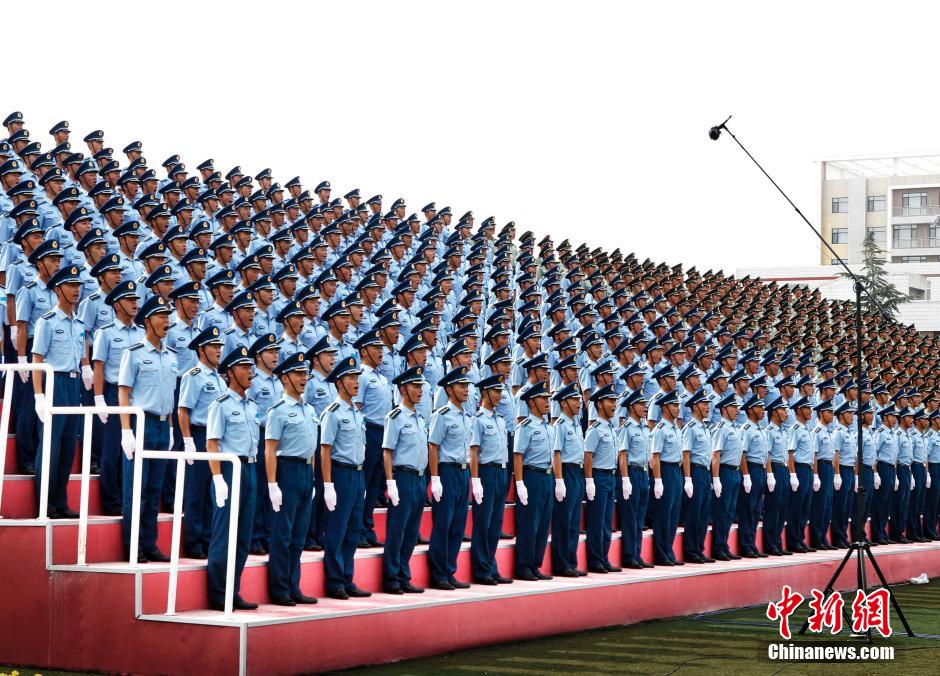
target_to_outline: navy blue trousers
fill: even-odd
[[[108,514],[119,514],[122,508],[122,460],[120,415],[109,413],[108,422],[101,427],[101,446],[99,464],[99,486],[103,510]],[[117,384],[105,382],[103,392],[106,404],[112,406],[118,405],[118,388]]]
[[[765,551],[783,551],[782,534],[788,511],[789,501],[792,492],[789,483],[789,472],[786,465],[774,463],[772,469],[775,481],[774,492],[768,491],[765,497],[764,506],[763,524],[762,531]]]
[[[552,507],[551,540],[551,557],[553,570],[557,573],[578,567],[577,553],[580,537],[581,510],[584,493],[584,476],[582,468],[574,465],[563,465],[562,477],[566,487],[566,498],[561,501],[553,500]]]
[[[721,496],[714,499],[712,521],[713,523],[711,549],[712,556],[723,553],[730,555],[728,540],[732,524],[736,513],[738,501],[738,495],[741,489],[742,476],[740,470],[722,465],[719,469],[719,476],[722,487]]]
[[[518,501],[515,505],[516,528],[515,567],[516,574],[537,575],[542,565],[546,548],[554,498],[554,480],[552,474],[533,470],[524,470],[523,479],[528,493],[527,506]]]
[[[891,539],[897,540],[905,537],[905,530],[907,526],[911,500],[911,490],[910,486],[911,474],[911,466],[898,463],[897,474],[899,486],[893,497],[892,512],[889,534]]]
[[[210,487],[212,474],[207,461],[196,461],[191,465],[186,464],[183,505],[185,517],[183,523],[184,551],[188,553],[207,552],[212,530],[214,502],[210,492]],[[205,426],[191,425],[190,430],[196,450],[200,452],[206,452],[206,430]]]
[[[256,481],[257,491],[255,517],[253,527],[251,547],[260,546],[268,550],[274,514],[270,501],[267,486],[266,460],[264,447],[265,439],[265,428],[263,424],[259,429],[259,438],[257,456],[257,461],[255,465],[257,477]]]
[[[661,463],[661,477],[663,484],[663,496],[659,499],[652,499],[653,525],[654,563],[662,563],[675,560],[673,545],[678,525],[678,518],[683,486],[682,471],[678,465],[669,465]]]
[[[312,508],[308,531],[306,539],[305,548],[310,548],[321,545],[323,541],[326,521],[326,510],[323,495],[324,491],[321,464],[321,455],[318,430],[316,448],[314,458],[314,484],[315,496],[312,502]]]
[[[373,515],[376,502],[385,490],[384,453],[382,447],[382,439],[385,428],[366,421],[366,445],[363,471],[365,486],[365,498],[363,514],[363,526],[361,534],[363,539],[374,545],[379,541],[374,530],[374,520]]]
[[[216,504],[212,517],[212,529],[208,553],[207,571],[209,599],[211,603],[224,603],[227,559],[229,539],[229,518],[232,501],[232,465],[224,461],[221,465],[221,472],[229,487],[229,497],[220,509]],[[249,553],[256,498],[256,474],[251,464],[239,463],[234,470],[241,472],[241,477],[237,531],[237,540],[235,549],[234,588],[235,598],[239,595],[240,579]],[[215,506],[215,488],[213,484],[211,491],[211,498]]]
[[[166,461],[162,460],[144,459],[142,467],[140,506],[139,551],[150,552],[157,548],[157,522]],[[128,460],[122,451],[122,471],[123,485],[122,489],[123,511],[122,534],[125,550],[129,550],[133,500],[133,480],[135,459]],[[162,450],[168,447],[170,425],[169,420],[163,421],[145,417],[143,449],[148,450]]]
[[[426,491],[425,477],[410,472],[398,471],[394,475],[399,495],[399,503],[396,507],[390,503],[387,516],[386,536],[383,555],[383,584],[385,588],[392,588],[411,581],[410,559],[417,543],[425,501]]]
[[[908,538],[923,538],[924,532],[922,521],[926,496],[926,489],[925,485],[927,473],[923,463],[916,462],[911,464],[911,470],[915,483],[915,487],[911,493],[909,514],[908,518],[907,527]]]
[[[623,499],[621,474],[616,474],[616,496],[621,534],[621,557],[623,563],[641,560],[643,533],[649,499],[649,487],[648,472],[633,466],[628,466],[628,476],[631,483],[632,491],[629,500]]]
[[[924,511],[924,527],[925,535],[935,538],[938,538],[938,519],[940,519],[940,463],[928,463],[928,471],[931,478],[931,487],[926,492]]]
[[[332,477],[337,497],[335,510],[326,512],[325,536],[323,541],[326,588],[328,593],[353,587],[354,557],[361,534],[365,486],[362,471],[334,465],[332,467]]]
[[[160,494],[160,499],[164,507],[164,511],[172,511],[175,500],[175,492],[177,465],[177,462],[167,462],[165,465],[163,483]],[[175,451],[182,451],[182,433],[179,426],[177,410],[179,398],[180,379],[177,379],[175,384],[173,412],[171,416],[171,422],[173,433],[173,444],[170,450]]]
[[[306,539],[312,506],[313,468],[311,464],[293,462],[278,457],[276,479],[282,494],[282,502],[279,512],[272,512],[268,572],[268,586],[270,595],[274,598],[295,597],[301,595],[300,582],[301,566],[300,562]],[[263,499],[270,505],[270,500],[267,496]],[[264,485],[267,492],[267,480]]]
[[[457,572],[457,561],[466,528],[468,508],[469,470],[449,465],[439,465],[439,471],[443,492],[440,502],[432,501],[432,528],[429,547],[429,561],[430,577],[433,582],[448,582]]]
[[[711,514],[713,493],[711,483],[711,475],[710,468],[696,463],[691,463],[691,475],[693,487],[693,498],[688,498],[683,489],[683,500],[686,505],[684,521],[683,550],[685,558],[700,556],[704,557],[704,546]]]
[[[789,498],[789,504],[786,528],[786,537],[787,549],[791,550],[805,545],[805,532],[808,521],[812,491],[812,466],[808,464],[796,464],[796,472],[799,483],[798,491],[791,491]],[[790,490],[789,479],[783,488]]]
[[[878,461],[877,468],[881,483],[880,488],[876,490],[873,504],[871,521],[872,535],[873,540],[877,541],[887,539],[888,524],[891,515],[894,492],[894,484],[896,476],[895,465],[882,461]]]
[[[475,501],[471,504],[472,516],[471,556],[472,573],[475,580],[493,577],[499,574],[496,557],[496,553],[503,522],[505,501],[508,491],[509,476],[504,468],[493,465],[487,466],[481,465],[478,469],[479,478],[483,487],[483,500],[479,505]],[[420,495],[423,506],[424,492]]]
[[[859,491],[850,497],[850,516],[852,523],[852,536],[854,541],[861,541],[867,538],[864,529],[866,523],[871,514],[875,496],[874,485],[874,472],[872,467],[862,464],[859,468],[858,485]],[[861,519],[856,519],[857,501],[863,500]]]
[[[831,538],[830,542],[835,545],[846,545],[849,541],[847,531],[849,519],[853,516],[852,510],[855,481],[854,466],[840,465],[840,475],[843,483],[839,490],[833,492],[832,507],[832,515],[830,527]]]
[[[81,418],[76,415],[57,415],[52,417],[50,437],[49,497],[48,504],[51,509],[64,510],[69,508],[67,492],[69,478],[75,456],[76,446],[81,426]],[[54,406],[80,406],[81,379],[64,375],[54,374]],[[43,469],[41,450],[36,454],[35,463],[36,471],[35,480],[37,505],[40,493],[39,488]],[[40,441],[46,432],[45,425],[40,425]],[[34,410],[31,415],[36,418]]]
[[[614,493],[617,488],[613,471],[595,469],[593,475],[595,486],[595,499],[586,501],[586,528],[587,534],[586,543],[588,568],[600,568],[610,568],[609,553],[612,538],[613,516],[615,501]]]
[[[8,375],[14,378],[13,393],[13,406],[10,413],[14,416],[14,425],[18,467],[22,470],[35,469],[37,460],[37,450],[39,446],[39,421],[35,411],[35,401],[33,389],[33,372],[27,372],[29,379],[24,383],[20,380],[20,373],[12,373]],[[26,351],[27,355],[32,355],[32,338],[28,338]]]
[[[748,551],[756,554],[758,550],[756,536],[757,526],[761,516],[766,485],[766,473],[765,466],[758,463],[748,462],[748,469],[752,484],[751,491],[747,493],[741,488],[738,499],[738,512],[739,516],[738,529],[738,536],[739,550],[743,552]]]
[[[829,544],[828,532],[832,514],[832,505],[834,488],[833,484],[834,470],[832,460],[817,460],[817,471],[820,481],[820,489],[812,493],[810,525],[810,543],[812,547],[817,548]]]

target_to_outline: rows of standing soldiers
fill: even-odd
[[[50,128],[53,149],[44,152],[17,111],[3,120],[8,136],[0,142],[0,274],[6,363],[48,363],[56,386],[49,402],[41,370],[13,373],[18,471],[49,477],[49,518],[75,518],[66,490],[79,434],[91,434],[103,510],[122,517],[125,550],[140,562],[168,560],[157,546],[157,513],[173,505],[177,463],[143,460],[138,552],[129,552],[135,449],[233,454],[238,463],[188,459],[184,470],[184,555],[207,560],[211,606],[223,608],[233,472],[241,473],[235,571],[239,579],[249,553],[269,555],[269,596],[280,605],[317,602],[300,590],[302,551],[323,551],[327,595],[341,599],[370,595],[353,583],[356,549],[383,546],[383,591],[418,594],[409,566],[427,504],[433,518],[427,558],[432,588],[450,590],[470,586],[456,576],[468,515],[472,510],[471,581],[484,586],[549,579],[542,566],[550,538],[551,573],[565,577],[836,549],[866,536],[875,544],[938,540],[940,456],[936,341],[887,318],[865,314],[861,336],[864,358],[858,379],[853,307],[810,290],[663,264],[535,234],[430,203],[411,214],[404,199],[364,198],[356,188],[335,199],[328,180],[308,190],[298,176],[279,185],[268,168],[250,176],[237,165],[223,175],[208,158],[191,175],[177,154],[152,167],[137,140],[115,153],[98,129],[73,146],[67,120]],[[48,415],[50,405],[139,406],[145,413],[143,440],[135,439],[132,416],[99,413],[85,432],[78,416]],[[508,503],[515,512],[514,564],[500,569],[496,555]],[[376,535],[374,511],[387,506],[385,542]],[[45,433],[51,434],[49,468],[37,451]],[[615,526],[619,530],[620,566],[609,560]],[[652,527],[652,557],[642,557],[643,530]],[[578,567],[583,512],[587,570]],[[236,578],[236,609],[257,607],[240,596]],[[674,542],[680,521],[682,557],[675,556]],[[738,554],[727,541],[737,522]]]

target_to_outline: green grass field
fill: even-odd
[[[550,672],[570,674],[636,673],[643,674],[733,674],[737,676],[777,674],[940,674],[940,584],[939,580],[923,586],[901,585],[894,588],[902,608],[913,630],[919,635],[932,635],[937,638],[909,638],[904,635],[901,623],[892,610],[891,623],[895,635],[885,640],[876,633],[875,644],[895,646],[895,660],[886,662],[818,663],[772,661],[767,658],[767,644],[780,641],[776,625],[765,617],[766,606],[732,610],[701,616],[649,622],[463,652],[356,670],[365,673],[386,675],[458,673],[535,675]],[[791,619],[792,644],[834,642],[863,646],[863,640],[848,638],[848,631],[843,630],[840,638],[811,634],[801,637],[796,633],[809,613],[806,601]],[[846,608],[850,607],[852,598],[846,597]]]

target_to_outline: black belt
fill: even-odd
[[[524,465],[522,469],[532,471],[539,473],[550,474],[552,470],[551,466],[545,468],[529,465]]]
[[[341,462],[333,460],[330,465],[342,468],[349,469],[356,471],[362,471],[362,464],[357,464],[359,465],[349,463]]]
[[[561,467],[576,468],[583,468],[583,463],[567,463],[563,462]]]
[[[833,461],[832,460],[824,459],[817,459],[817,466],[819,463],[828,464],[832,464]]]
[[[252,464],[256,463],[256,456],[251,457],[245,456],[237,456],[242,464]]]
[[[804,463],[796,462],[794,463],[796,467],[811,467],[811,463]]]
[[[69,372],[61,371],[55,371],[54,374],[55,376],[68,377],[73,379],[79,377],[79,372],[73,371],[67,371]]]
[[[496,467],[500,468],[505,469],[508,463],[492,462],[488,463],[481,463],[479,467]]]
[[[673,467],[680,467],[681,463],[677,462],[670,462],[660,461],[660,465],[662,466]]]
[[[192,424],[190,424],[190,428],[193,429],[201,430],[205,430],[208,428],[204,425]]]
[[[384,426],[380,424],[367,420],[365,422],[367,428],[371,427],[372,428],[384,429]]]
[[[772,468],[787,468],[787,467],[786,463],[776,462],[771,461],[771,464]]]
[[[292,464],[301,464],[308,465],[312,463],[313,458],[305,458],[293,456],[277,456],[277,462],[284,462]]]
[[[592,472],[594,473],[601,472],[599,473],[609,474],[613,475],[616,471],[615,469],[599,468],[592,468]]]
[[[740,470],[740,465],[725,463],[721,463],[720,466],[721,467],[732,470]]]
[[[629,463],[629,467],[637,469],[644,472],[647,472],[647,468],[645,465],[641,465],[637,463]]]
[[[157,420],[155,421],[163,422],[168,421],[171,415],[161,415],[148,412],[144,413],[146,419]]]
[[[904,463],[898,462],[898,466],[904,467],[908,467],[909,468],[911,466],[910,463]]]
[[[423,477],[426,471],[422,470],[418,470],[412,467],[406,466],[394,466],[393,469],[394,472],[400,472],[407,473],[415,475],[419,477]]]
[[[438,462],[439,466],[454,467],[465,471],[468,467],[468,463],[448,462]]]

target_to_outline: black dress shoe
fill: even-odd
[[[776,549],[771,549],[766,552],[771,556],[776,556],[774,557],[782,556],[783,554],[782,550]]]
[[[631,569],[642,569],[645,567],[634,559],[627,559],[622,562],[624,567]]]
[[[526,573],[515,573],[515,579],[523,581],[536,581],[539,579],[536,576],[526,572]]]
[[[536,571],[535,575],[537,579],[543,581],[551,580],[554,578],[550,575],[547,575],[540,572],[542,571]]]
[[[668,561],[656,561],[655,564],[657,566],[674,566],[674,562],[666,560]]]
[[[318,599],[314,597],[307,596],[303,594],[295,594],[290,598],[297,604],[312,605],[318,603]]]
[[[609,572],[605,567],[597,566],[592,566],[588,568],[589,573],[604,574],[608,574]]]
[[[282,606],[287,606],[291,607],[296,606],[296,602],[292,598],[288,597],[276,597],[271,599],[272,604]]]
[[[307,551],[322,551],[323,549],[322,545],[317,542],[313,542],[305,545],[304,550]]]
[[[713,553],[713,557],[715,560],[722,561],[729,561],[731,560],[729,556],[725,553],[723,552]]]
[[[354,585],[345,589],[349,597],[354,598],[364,598],[371,597],[371,592],[366,591],[359,588]]]
[[[615,566],[611,564],[607,563],[606,562],[605,567],[608,572],[622,572],[622,568],[619,566]]]
[[[471,585],[467,583],[460,581],[453,577],[451,577],[448,581],[454,589],[469,589]]]
[[[207,554],[201,548],[184,551],[183,556],[187,558],[202,560],[207,559]]]
[[[910,540],[905,537],[901,537],[896,540],[898,544],[910,544],[911,542]]]
[[[398,585],[393,586],[389,586],[383,588],[384,593],[395,595],[403,595],[404,593],[403,589]]]
[[[490,577],[485,577],[477,580],[476,581],[477,584],[489,586],[495,586],[499,584],[494,578]]]
[[[263,555],[267,553],[261,545],[255,545],[250,548],[250,554],[255,555]]]
[[[335,599],[342,600],[347,600],[350,598],[345,589],[339,589],[328,592],[328,596]]]
[[[804,546],[805,553],[814,553],[819,550],[811,546]]]
[[[641,559],[639,562],[643,568],[653,568],[654,564],[649,563]]]
[[[505,540],[513,539],[513,536],[507,533],[503,532],[501,532],[498,539]]]
[[[758,550],[754,550],[754,552],[757,556],[759,558],[768,558],[769,554]]]
[[[749,551],[746,551],[742,552],[739,558],[755,559],[758,558],[757,554],[754,552]]]
[[[79,513],[67,507],[62,509],[58,509],[58,518],[65,519],[75,519],[80,517]]]
[[[682,560],[674,560],[671,562],[673,566],[682,566],[686,563]]]
[[[408,582],[401,583],[401,588],[404,593],[413,594],[417,594],[425,592],[424,588],[418,587]]]
[[[463,542],[471,542],[471,537],[464,535],[462,539]]]
[[[704,564],[705,562],[704,558],[696,554],[685,555],[684,559],[686,563],[695,564]]]
[[[430,585],[429,583],[430,588],[439,590],[450,591],[454,590],[455,588],[450,582],[446,581],[431,581]]]
[[[148,561],[147,557],[140,551],[138,551],[137,558],[137,563],[147,563]],[[125,549],[124,553],[123,560],[129,560],[129,553]]]
[[[240,598],[236,597],[233,601],[233,610],[255,610],[258,608],[258,604],[251,603],[247,602]],[[210,609],[224,612],[225,608],[223,603],[210,602]]]
[[[35,476],[36,472],[35,467],[28,467],[23,469],[18,473],[25,475],[31,476]]]
[[[372,543],[367,540],[363,539],[362,539],[357,543],[357,548],[366,549],[367,549],[372,547]]]
[[[91,475],[95,475],[100,474],[100,469],[98,465],[94,464],[90,465],[90,473]]]
[[[47,518],[50,519],[56,519],[61,518],[59,515],[58,511],[54,508],[51,507],[47,509]]]
[[[573,569],[566,569],[555,573],[557,576],[562,577],[575,578],[579,577],[577,571]]]
[[[585,576],[588,574],[587,571],[580,569],[576,568],[575,571],[579,576]]]
[[[731,560],[740,560],[742,557],[738,555],[731,552],[729,552],[728,555]]]
[[[505,577],[497,574],[492,577],[500,584],[512,584],[513,580],[511,578]]]
[[[170,561],[170,557],[169,557],[164,554],[158,549],[153,550],[144,552],[144,555],[147,557],[148,561],[165,563]]]
[[[429,545],[429,539],[423,537],[423,536],[419,535],[417,540],[417,544],[422,545]]]

